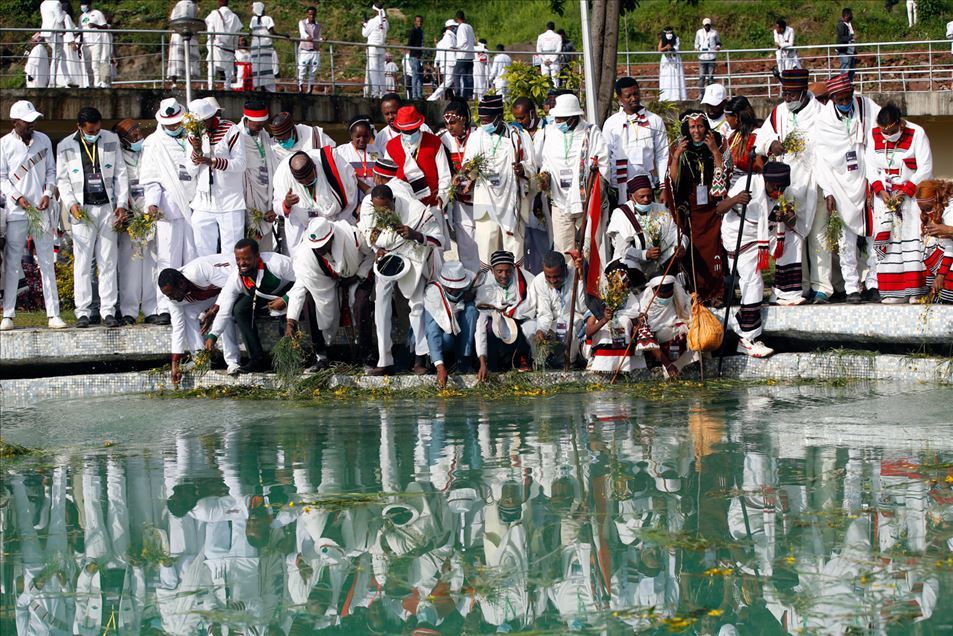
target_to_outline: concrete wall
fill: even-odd
[[[118,89],[100,90],[66,89],[17,89],[0,92],[0,116],[6,117],[13,102],[22,99],[30,100],[48,121],[72,121],[81,106],[93,106],[99,109],[105,119],[118,119],[128,117],[148,120],[152,119],[160,101],[171,94],[184,101],[184,90],[170,91],[150,89]],[[269,94],[268,102],[271,113],[289,111],[297,121],[320,123],[345,123],[356,114],[370,114],[376,119],[380,119],[377,101],[352,96],[302,95],[291,93]],[[909,116],[953,116],[953,91],[937,91],[930,93],[873,93],[867,94],[879,104],[896,101]],[[239,92],[209,91],[195,91],[194,98],[213,93],[230,119],[238,119],[247,95]],[[418,102],[417,106],[432,124],[438,122],[442,114],[443,102]],[[779,99],[754,98],[752,102],[756,112],[763,117]]]

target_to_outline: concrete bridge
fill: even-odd
[[[184,102],[184,90],[138,89],[109,89],[10,89],[0,92],[0,117],[5,119],[13,102],[23,99],[31,101],[39,111],[43,112],[47,121],[73,121],[80,108],[86,106],[96,107],[108,121],[128,117],[145,120],[152,120],[161,100],[171,95]],[[345,95],[303,95],[290,93],[258,93],[254,95],[265,98],[272,113],[289,111],[297,121],[323,124],[343,124],[357,114],[368,114],[379,120],[377,100]],[[879,104],[895,101],[910,117],[953,117],[953,91],[935,91],[931,92],[900,92],[866,93]],[[227,117],[237,119],[241,115],[243,102],[252,97],[251,93],[224,91],[194,91],[194,97],[214,95],[222,106]],[[439,122],[445,102],[433,102],[419,101],[416,105],[431,123]],[[779,100],[759,97],[750,99],[757,114],[764,117]]]

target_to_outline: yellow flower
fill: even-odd
[[[789,565],[794,565],[796,562],[796,558],[794,555],[790,555],[783,560]]]
[[[723,614],[723,610],[717,609],[712,609],[707,612],[708,616],[717,617],[722,615]]]
[[[296,504],[292,501],[290,501],[288,505],[290,506],[288,507],[294,507],[295,505]]]
[[[953,475],[947,475],[945,478],[945,482],[953,484]]]

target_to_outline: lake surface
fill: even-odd
[[[668,402],[648,401],[621,391],[506,400],[349,402],[320,407],[276,402],[177,400],[138,397],[48,403],[27,409],[3,409],[1,424],[6,441],[51,450],[47,454],[5,461],[0,506],[0,627],[3,633],[235,634],[548,632],[742,634],[801,633],[949,633],[953,620],[953,388],[758,386]]]

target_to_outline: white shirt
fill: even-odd
[[[24,68],[24,72],[26,76],[26,84],[27,88],[44,88],[48,87],[50,77],[49,56],[46,46],[43,44],[37,44],[31,50]]]
[[[298,46],[299,50],[307,51],[311,51],[315,50],[315,43],[321,40],[321,27],[316,21],[311,23],[306,19],[302,19],[298,24],[300,41]]]
[[[512,59],[507,53],[498,53],[493,59],[489,72],[489,80],[495,84],[498,89],[506,86],[506,80],[503,75],[512,63]]]
[[[100,26],[108,26],[107,20],[102,12],[94,8],[92,10],[82,13],[80,17],[80,25],[83,31],[83,42],[87,45],[94,45],[104,43],[104,35],[96,28],[91,25]]]
[[[474,59],[475,43],[475,35],[472,26],[465,22],[458,24],[455,36],[455,42],[454,49],[456,52],[456,59],[459,60],[469,61]]]
[[[700,61],[712,61],[716,59],[715,51],[721,49],[720,38],[717,31],[713,28],[708,32],[703,27],[696,32],[694,44],[694,50],[703,52],[698,56]]]
[[[558,54],[562,49],[562,38],[559,34],[552,30],[548,30],[538,36],[536,46],[536,52],[542,55],[542,60],[545,61],[555,62],[558,58]]]
[[[251,45],[252,48],[273,48],[273,38],[269,32],[275,28],[275,23],[271,16],[251,16],[249,24],[249,29],[252,34]]]
[[[537,329],[544,332],[553,331],[563,336],[568,328],[569,315],[572,302],[572,284],[575,268],[571,265],[567,265],[567,272],[561,289],[555,289],[547,283],[545,273],[541,272],[533,280],[531,286],[531,293],[535,301]],[[576,280],[577,289],[575,318],[577,322],[581,320],[586,310],[584,301],[585,295],[582,278]]]
[[[567,214],[577,215],[584,213],[580,187],[580,156],[585,138],[589,139],[586,164],[591,166],[591,158],[596,156],[599,170],[603,178],[608,178],[609,165],[607,148],[600,129],[581,119],[576,128],[564,135],[554,124],[545,136],[536,136],[542,140],[536,147],[539,159],[539,171],[550,173],[550,198],[553,204]]]
[[[236,35],[221,35],[209,36],[209,47],[214,46],[228,52],[234,52],[238,44],[238,38],[237,33],[242,29],[242,22],[228,6],[224,6],[210,12],[205,20],[206,28],[209,32],[224,33]]]
[[[660,181],[666,173],[669,155],[669,148],[666,128],[663,120],[657,115],[643,108],[637,113],[629,116],[621,109],[609,117],[604,124],[603,133],[609,154],[610,183],[618,188],[623,188],[630,178],[640,174],[653,174],[656,181]]]
[[[385,43],[389,27],[389,23],[384,9],[375,9],[376,15],[365,22],[362,27],[362,37],[366,38],[368,44],[379,45]]]
[[[185,134],[179,138],[170,137],[160,129],[148,136],[144,142],[140,170],[140,183],[144,189],[146,207],[157,206],[163,213],[165,220],[169,221],[189,217],[191,213],[191,202],[195,192],[195,181],[186,166],[191,163],[191,147],[186,140]]]
[[[64,29],[64,20],[66,15],[59,0],[43,0],[40,5],[40,10],[42,22],[41,29]],[[55,38],[62,40],[63,33],[55,33],[43,32],[43,37],[48,40]]]
[[[195,165],[190,159],[186,166],[195,183],[195,196],[192,201],[192,209],[196,211],[219,212],[241,210],[245,209],[244,191],[245,153],[240,126],[233,123],[221,140],[213,148],[209,148],[208,134],[204,135],[204,155],[214,161],[225,160],[224,168],[204,165]],[[212,174],[210,185],[209,180],[210,170]],[[223,119],[220,125],[226,125]]]
[[[191,0],[179,0],[174,7],[170,15],[170,20],[182,18],[195,18],[197,15],[197,5]]]
[[[25,218],[25,213],[15,202],[23,195],[32,206],[37,206],[44,195],[52,198],[53,191],[56,181],[56,171],[54,150],[48,136],[38,131],[34,131],[29,145],[25,144],[14,131],[0,138],[0,190],[6,198],[6,207],[9,219]],[[40,155],[43,156],[26,170],[19,170],[31,159]]]
[[[536,170],[535,154],[532,140],[522,128],[507,125],[501,134],[488,134],[481,128],[475,129],[469,136],[463,158],[463,163],[477,156],[483,156],[486,160],[486,174],[477,180],[473,189],[473,219],[480,220],[488,216],[508,232],[516,231],[519,212],[529,189],[529,183],[535,178]],[[522,165],[526,178],[517,178],[511,165],[518,160]],[[516,156],[517,151],[521,153],[521,158]]]
[[[452,30],[446,29],[442,37],[436,46],[435,64],[443,69],[444,74],[451,72],[456,59],[453,49],[455,42],[455,37]]]

